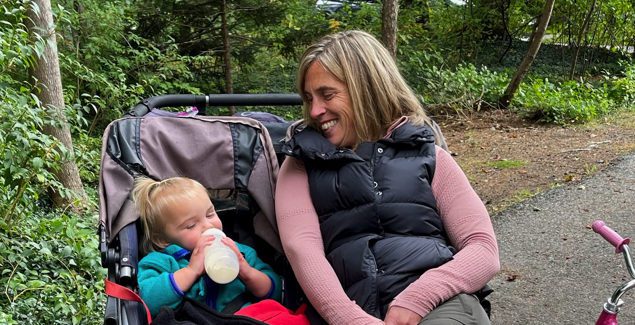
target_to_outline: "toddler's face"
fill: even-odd
[[[168,243],[176,244],[191,251],[195,248],[198,241],[202,233],[206,230],[212,228],[222,229],[222,223],[218,216],[212,203],[206,192],[202,191],[192,198],[184,201],[167,209],[164,216],[165,220],[164,234]]]

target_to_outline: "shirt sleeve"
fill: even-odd
[[[263,261],[258,257],[256,252],[253,248],[243,244],[237,243],[239,250],[243,253],[248,264],[252,267],[264,273],[271,279],[272,283],[272,287],[268,295],[260,298],[265,299],[273,299],[277,301],[281,302],[282,296],[282,283],[280,276],[274,271],[272,267]]]
[[[179,269],[178,264],[172,268],[177,261],[171,262],[168,255],[153,252],[141,259],[139,265],[138,284],[141,297],[148,307],[153,316],[157,315],[163,306],[167,306],[171,308],[177,308],[182,301],[183,297],[173,288],[170,278],[170,274],[174,271]]]
[[[309,191],[307,173],[301,161],[288,156],[282,164],[278,177],[276,192],[276,210],[277,222],[283,248],[298,281],[310,302],[328,323],[353,325],[358,324],[382,324],[383,322],[369,315],[347,296],[338,279],[333,269],[326,259],[317,215],[312,203]]]
[[[483,203],[469,183],[468,179],[449,153],[437,146],[436,151],[436,167],[432,183],[432,190],[436,200],[438,209],[451,244],[456,248],[457,252],[452,260],[436,268],[428,270],[417,280],[410,285],[395,298],[391,306],[400,306],[413,311],[424,317],[439,304],[460,293],[473,293],[485,286],[495,275],[500,268],[498,247],[490,217]]]

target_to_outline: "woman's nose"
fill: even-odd
[[[312,119],[317,120],[319,116],[323,115],[326,111],[326,110],[322,102],[318,100],[314,99],[311,103],[310,111],[310,115]]]

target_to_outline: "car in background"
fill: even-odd
[[[351,10],[355,11],[360,9],[363,3],[372,4],[376,2],[372,0],[361,1],[349,0],[343,0],[339,1],[335,0],[316,0],[316,8],[327,13],[328,14],[332,14],[340,10],[346,6],[350,6]]]

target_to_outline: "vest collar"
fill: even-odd
[[[385,137],[377,142],[383,143],[410,143],[412,144],[434,142],[434,135],[431,129],[426,126],[416,126],[410,123],[407,117],[404,116],[392,124]]]
[[[359,161],[363,160],[352,149],[338,148],[323,137],[321,133],[314,129],[309,127],[299,127],[299,125],[294,125],[293,135],[290,140],[286,141],[283,145],[282,149],[285,154],[295,157],[303,157],[311,160],[324,161],[334,160]],[[390,146],[396,144],[403,144],[411,146],[418,146],[424,143],[434,142],[434,136],[432,130],[426,126],[414,126],[409,122],[407,117],[402,117],[394,123],[389,129],[385,137],[376,142]],[[364,146],[363,142],[360,146]]]

